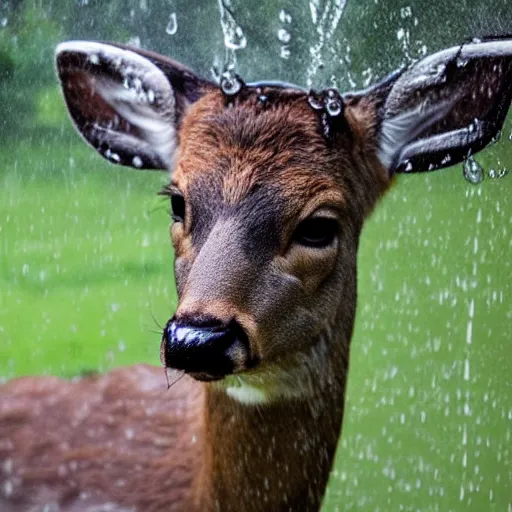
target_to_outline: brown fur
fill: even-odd
[[[207,314],[226,321],[234,318],[246,329],[252,350],[262,361],[258,367],[243,374],[257,382],[306,368],[300,382],[307,397],[281,398],[268,404],[243,405],[226,394],[223,383],[203,384],[186,377],[166,392],[162,370],[139,365],[71,382],[49,377],[19,379],[0,387],[1,510],[18,511],[46,503],[57,503],[61,510],[83,510],[109,501],[121,509],[226,511],[319,510],[341,426],[349,350],[355,313],[357,244],[363,221],[389,183],[375,156],[373,107],[369,100],[350,99],[345,112],[350,129],[336,135],[330,143],[324,139],[317,115],[308,106],[304,94],[283,91],[270,105],[260,105],[253,95],[239,100],[232,108],[226,108],[221,93],[214,90],[193,105],[183,121],[174,184],[183,192],[187,205],[186,223],[173,225],[172,234],[176,252],[176,272],[180,301],[176,317]],[[298,222],[321,206],[331,208],[339,216],[341,229],[334,247],[318,252],[290,245],[290,237]]]

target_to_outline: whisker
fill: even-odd
[[[170,383],[169,380],[169,376],[167,370],[167,368],[164,368],[165,373],[167,381],[167,390],[168,390],[178,382],[185,376],[185,372],[183,371],[174,381]],[[177,371],[179,370],[174,370]]]
[[[152,317],[154,322],[161,331],[162,332],[164,331],[164,327],[158,322],[153,312],[150,312],[150,313]]]

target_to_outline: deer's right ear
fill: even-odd
[[[177,144],[177,132],[182,118],[188,106],[215,85],[199,78],[183,66],[160,55],[129,47],[94,42],[72,41],[60,44],[56,51],[57,69],[68,110],[77,129],[90,145],[111,162],[143,169],[171,169]]]
[[[388,173],[430,171],[453,165],[484,148],[497,136],[503,125],[512,99],[512,38],[505,37],[500,39],[469,43],[438,52],[417,62],[408,69],[399,71],[360,96],[371,103],[376,114],[376,134],[379,160]]]

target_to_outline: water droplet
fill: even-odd
[[[8,18],[6,17],[0,19],[0,28],[5,28],[8,24]]]
[[[178,28],[176,11],[170,14],[170,15],[168,23],[166,27],[166,33],[169,35],[175,35]]]
[[[412,15],[412,10],[410,6],[406,6],[408,7],[401,8],[400,11],[400,15],[402,19],[413,16]]]
[[[319,100],[315,93],[311,92],[308,96],[308,102],[311,108],[314,110],[318,111],[323,109],[323,102]]]
[[[232,71],[227,71],[223,73],[220,83],[220,86],[224,94],[231,96],[235,95],[241,90],[242,86],[242,82]]]
[[[281,42],[285,43],[289,43],[291,39],[291,35],[290,34],[286,29],[282,28],[278,30],[278,38]]]
[[[315,26],[317,24],[318,18],[318,11],[316,3],[314,0],[310,0],[309,5],[311,14],[312,22]]]
[[[141,168],[143,164],[143,161],[140,156],[137,155],[133,157],[132,162],[133,166],[137,168]]]
[[[481,183],[484,179],[484,170],[480,164],[475,160],[473,156],[469,156],[463,163],[463,175],[466,180],[473,184],[477,184]]]
[[[502,133],[500,129],[492,138],[490,144],[494,144],[498,142],[500,140]]]
[[[4,496],[8,498],[12,495],[13,491],[13,484],[10,480],[6,480],[3,485],[3,490]]]
[[[279,14],[279,20],[283,23],[291,23],[292,19],[291,15],[287,13],[284,9],[281,9],[280,13]]]
[[[91,64],[96,65],[97,65],[101,62],[100,61],[98,54],[94,53],[92,53],[88,56],[88,60]]]
[[[461,56],[458,56],[456,60],[456,63],[457,67],[465,67],[469,61],[470,60]]]
[[[511,131],[508,138],[511,142],[512,140],[512,131]]]
[[[508,169],[504,168],[498,170],[494,169],[489,169],[488,174],[489,178],[494,179],[500,179],[507,175],[508,173]]]
[[[451,160],[451,156],[452,155],[448,154],[442,159],[441,164],[444,165],[448,164]]]
[[[139,77],[135,77],[134,79],[133,77],[132,85],[136,93],[140,93],[142,90],[142,81]]]
[[[127,43],[129,46],[133,46],[139,48],[141,47],[141,40],[139,36],[133,36],[128,39]]]
[[[339,115],[340,115],[343,109],[343,105],[341,101],[338,99],[331,99],[327,101],[326,108],[327,112],[331,117],[335,117]]]
[[[282,45],[280,48],[280,57],[286,60],[287,59],[289,59],[291,53],[289,47],[286,45]]]
[[[234,50],[244,49],[248,43],[241,27],[237,23],[232,13],[227,4],[226,0],[219,0],[219,6],[221,18],[221,25],[224,35],[224,43],[227,48]]]

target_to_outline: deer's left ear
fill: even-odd
[[[59,45],[56,52],[57,68],[68,110],[77,129],[90,145],[111,162],[138,168],[153,169],[171,169],[177,144],[177,132],[182,118],[188,106],[204,94],[213,84],[198,77],[182,65],[158,54],[124,46],[84,41],[70,41]]]
[[[377,134],[378,158],[389,173],[427,171],[454,165],[484,148],[499,132],[505,120],[512,97],[512,38],[468,44],[438,52],[418,62],[405,71],[396,73],[391,78],[371,89],[363,95],[373,100],[377,111]]]

